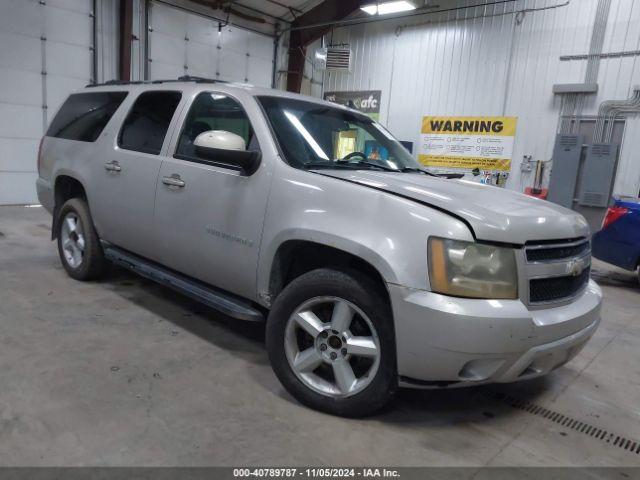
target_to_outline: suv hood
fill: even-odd
[[[315,172],[323,175],[356,183],[383,191],[409,198],[448,212],[463,219],[469,224],[476,239],[522,245],[528,241],[545,240],[557,240],[589,236],[589,227],[583,216],[573,211],[549,202],[504,189],[462,180],[455,180],[433,177],[417,173],[403,173],[368,171],[322,170]]]

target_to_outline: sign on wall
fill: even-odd
[[[377,121],[379,118],[380,109],[381,91],[377,90],[373,91],[345,91],[325,92],[323,99],[329,101],[343,105],[353,107]]]
[[[421,140],[418,149],[418,159],[423,165],[438,168],[449,168],[491,170],[509,172],[510,168],[517,123],[517,117],[469,117],[425,116],[422,121]]]

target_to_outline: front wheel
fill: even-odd
[[[320,269],[305,274],[291,282],[275,301],[267,322],[267,347],[272,367],[285,388],[302,403],[316,409],[341,416],[362,416],[370,414],[381,408],[393,395],[397,387],[395,347],[391,310],[381,288],[366,277],[328,269]]]

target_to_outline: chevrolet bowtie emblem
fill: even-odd
[[[584,261],[581,259],[572,259],[567,265],[567,273],[573,276],[577,276],[581,274],[583,271],[585,267]]]

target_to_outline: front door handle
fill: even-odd
[[[117,161],[111,161],[113,162],[108,162],[104,164],[105,171],[106,170],[112,172],[119,172],[122,170]]]
[[[171,186],[182,188],[185,186],[185,181],[181,180],[180,176],[176,174],[172,174],[171,176],[166,176],[162,178],[162,182],[166,185]]]

